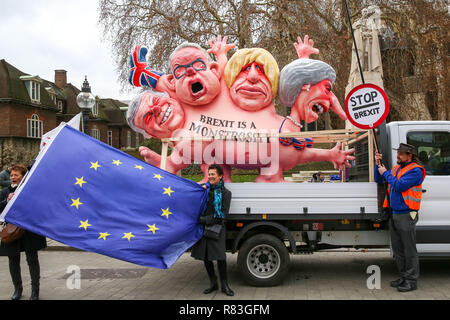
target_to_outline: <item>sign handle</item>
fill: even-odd
[[[347,13],[347,17],[349,22],[350,27],[354,46],[356,55],[362,83],[365,84],[365,81],[362,68],[358,50],[355,37],[354,34],[354,30],[352,24],[351,16],[350,11],[347,0],[345,0],[346,9]],[[375,133],[374,128],[371,129],[371,135],[373,135],[375,150],[378,152],[379,149],[377,141],[375,137]],[[384,162],[380,161],[381,165],[382,164]],[[370,158],[369,161],[373,161]]]

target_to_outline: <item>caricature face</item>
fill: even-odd
[[[320,114],[327,112],[331,108],[341,119],[346,120],[347,118],[337,98],[332,91],[332,81],[326,79],[309,87],[309,92],[306,88],[309,86],[304,86],[293,107],[297,109],[300,119],[304,119],[307,124],[318,120]]]
[[[273,98],[273,96],[270,82],[264,72],[263,66],[255,62],[254,62],[243,67],[230,88],[230,94],[234,103],[241,108],[248,111],[256,111],[262,109],[270,104]]]
[[[176,52],[171,61],[171,67],[173,74],[169,78],[174,87],[177,97],[180,101],[190,105],[203,105],[212,101],[220,93],[220,87],[218,65],[216,62],[209,62],[202,51],[193,47],[187,47],[181,49]]]
[[[161,97],[149,92],[145,92],[142,97],[140,103],[139,108],[134,118],[134,123],[137,127],[146,131],[151,136],[158,138],[170,137],[174,130],[180,127],[184,124],[184,111],[177,101],[168,97]]]

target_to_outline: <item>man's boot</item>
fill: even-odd
[[[397,290],[400,292],[407,292],[412,291],[417,289],[417,282],[413,280],[405,280],[402,284],[397,287]]]
[[[204,263],[209,277],[210,283],[210,287],[204,290],[203,292],[204,294],[208,294],[218,290],[218,287],[217,278],[214,271],[214,267],[212,261],[206,261],[205,259]]]
[[[227,280],[226,261],[227,260],[218,260],[218,266],[220,275],[221,285],[221,290],[228,296],[234,296],[234,292],[229,288]]]
[[[402,278],[400,278],[396,280],[390,282],[390,286],[396,288],[404,283],[405,280]]]

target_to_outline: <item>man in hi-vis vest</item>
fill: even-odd
[[[417,282],[419,275],[419,263],[416,245],[416,225],[419,218],[418,213],[422,196],[422,183],[425,178],[426,172],[418,159],[416,148],[413,145],[401,143],[397,151],[397,164],[389,172],[380,162],[383,156],[376,151],[375,158],[377,165],[375,172],[375,181],[378,183],[384,183],[384,179],[388,184],[388,192],[389,200],[385,199],[383,205],[386,209],[389,205],[392,209],[392,217],[389,222],[390,236],[393,253],[401,278],[390,283],[392,287],[396,287],[398,291],[403,292],[411,291],[417,289]]]

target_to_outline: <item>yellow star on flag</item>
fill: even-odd
[[[89,168],[93,168],[96,172],[98,168],[102,166],[100,165],[99,165],[98,161],[94,162],[89,162],[91,163],[91,167]]]
[[[169,194],[167,195],[171,196],[171,193],[175,191],[171,190],[171,189],[170,185],[168,188],[164,188],[163,186],[164,191],[165,190],[163,194]]]
[[[123,163],[120,162],[120,160],[113,160],[112,164],[114,164],[118,166]]]
[[[76,198],[78,199],[72,199],[71,198],[72,202],[71,206],[75,206],[78,210],[79,209],[79,205],[84,204],[78,200],[80,200],[80,198]]]
[[[132,235],[132,232],[128,232],[130,233],[124,233],[124,237],[123,235],[122,239],[124,238],[128,239],[129,242],[131,238],[136,236]]]
[[[146,231],[152,231],[154,235],[155,233],[155,231],[160,229],[156,227],[155,224],[151,225],[147,225],[149,224],[146,225],[150,228]]]
[[[100,239],[106,240],[106,237],[111,235],[106,232],[103,233],[98,233],[101,235],[97,238]]]
[[[166,216],[167,220],[168,219],[170,214],[171,214],[173,213],[169,211],[169,208],[165,209],[161,209],[163,208],[160,209],[164,212],[160,215],[162,216]]]
[[[163,177],[159,174],[154,174],[154,177],[152,178],[157,178],[159,180],[163,179],[161,178]]]
[[[143,168],[143,166],[137,165],[135,165],[135,169],[136,168],[140,170],[144,169]]]
[[[88,223],[88,220],[85,221],[80,221],[81,225],[80,224],[79,228],[84,228],[86,230],[88,229],[86,228],[92,225]]]
[[[75,185],[79,185],[80,187],[81,188],[83,187],[81,186],[85,183],[86,183],[88,182],[84,181],[84,177],[79,178],[75,177],[75,178],[77,182],[76,181]]]

